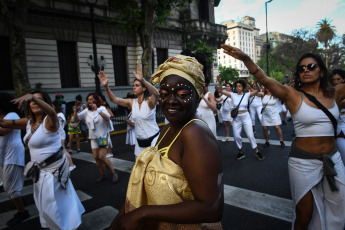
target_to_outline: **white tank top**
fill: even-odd
[[[243,94],[241,95],[236,94],[238,93],[232,93],[231,91],[231,97],[233,100],[233,106],[236,107],[237,107],[239,103],[241,100],[241,103],[239,107],[239,111],[243,111],[247,110],[248,104],[248,102],[250,94],[249,92],[244,94],[244,98],[243,96],[242,102],[241,99],[243,95]]]
[[[45,128],[45,123],[47,116],[46,116],[41,124],[34,134],[32,135],[30,141],[29,139],[28,146],[30,151],[31,161],[40,162],[41,162],[50,156],[58,151],[61,146],[61,142],[59,134],[59,132],[51,132]],[[26,138],[31,132],[31,122],[29,121],[26,128],[26,134],[23,139],[25,143]]]
[[[141,105],[140,110],[138,100],[136,97],[134,100],[133,98],[132,111],[132,118],[135,124],[135,133],[137,138],[140,139],[145,139],[150,137],[156,134],[159,130],[159,128],[156,121],[156,108],[155,106],[152,110],[148,105],[147,100],[144,100]]]
[[[329,117],[320,109],[312,107],[305,103],[303,99],[303,94],[302,97],[302,102],[300,107],[296,113],[292,116],[296,137],[303,137],[326,136],[334,136],[334,129],[331,121]],[[339,118],[339,110],[337,105],[334,100],[334,105],[332,108],[328,109],[334,117],[338,120]]]

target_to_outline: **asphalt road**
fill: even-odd
[[[222,156],[224,173],[225,195],[225,202],[222,223],[224,229],[244,230],[248,229],[283,230],[291,229],[291,221],[293,213],[287,167],[287,159],[290,148],[292,127],[291,121],[285,126],[281,126],[287,146],[282,149],[278,144],[277,137],[274,129],[270,127],[271,147],[261,147],[264,143],[262,129],[257,123],[255,136],[257,140],[259,149],[267,159],[259,161],[255,156],[248,142],[244,137],[243,147],[246,157],[241,160],[236,160],[237,149],[233,139],[229,142],[222,142],[224,135],[224,130],[222,126],[217,126],[218,142],[222,150]],[[114,146],[114,158],[110,158],[119,175],[120,181],[115,185],[111,184],[110,172],[106,181],[96,184],[99,173],[93,160],[89,142],[81,143],[81,153],[72,155],[74,163],[77,167],[71,174],[71,179],[86,210],[83,216],[83,224],[80,229],[106,229],[124,202],[131,166],[135,161],[130,146],[125,145],[125,134],[118,134],[111,137]],[[40,229],[40,224],[36,213],[32,196],[31,180],[26,180],[24,187],[26,191],[23,197],[25,203],[34,217],[12,228],[6,228],[5,223],[13,215],[14,205],[7,199],[1,186],[0,191],[0,229]],[[232,138],[232,130],[229,134]]]

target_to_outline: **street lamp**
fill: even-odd
[[[95,34],[94,17],[94,6],[97,4],[98,0],[86,0],[90,8],[91,23],[92,31],[92,36],[93,52],[94,70],[95,76],[96,92],[100,97],[102,94],[102,92],[100,86],[100,82],[98,76],[99,70],[97,54],[96,38]]]
[[[266,60],[267,64],[266,69],[267,74],[269,77],[269,54],[270,44],[268,40],[268,33],[267,18],[267,4],[273,1],[274,0],[270,0],[265,2],[266,18]]]

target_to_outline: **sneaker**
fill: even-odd
[[[80,153],[80,149],[79,150],[78,148],[77,153]]]
[[[107,152],[106,157],[109,158],[113,157],[113,154],[112,153],[108,153]]]
[[[76,165],[72,165],[74,166],[70,166],[69,169],[70,172],[74,170],[76,167]]]
[[[16,213],[13,218],[8,221],[7,224],[9,226],[13,226],[20,223],[21,222],[29,218],[30,216],[29,212],[26,209],[25,211],[21,213],[19,212]]]
[[[223,139],[222,142],[230,142],[230,137],[227,137]]]
[[[287,125],[287,124],[283,119],[282,124],[283,125]]]
[[[118,174],[115,172],[112,177],[112,183],[115,184],[118,182],[119,178]]]
[[[244,153],[241,153],[239,152],[236,157],[237,160],[243,159],[245,157]]]
[[[285,143],[282,141],[280,141],[280,145],[282,148],[285,147]]]
[[[259,160],[263,160],[266,158],[259,152],[255,153],[255,154]]]
[[[265,147],[269,147],[270,145],[270,143],[266,141],[264,145],[262,146]]]
[[[71,156],[72,154],[72,150],[70,150],[68,151]]]

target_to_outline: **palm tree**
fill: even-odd
[[[328,69],[328,56],[327,58],[328,47],[331,40],[335,37],[336,33],[336,31],[335,26],[331,25],[332,20],[329,20],[325,18],[326,19],[323,19],[319,22],[317,24],[318,31],[316,34],[316,36],[319,41],[319,42],[323,43],[325,47],[325,52],[326,66]]]

